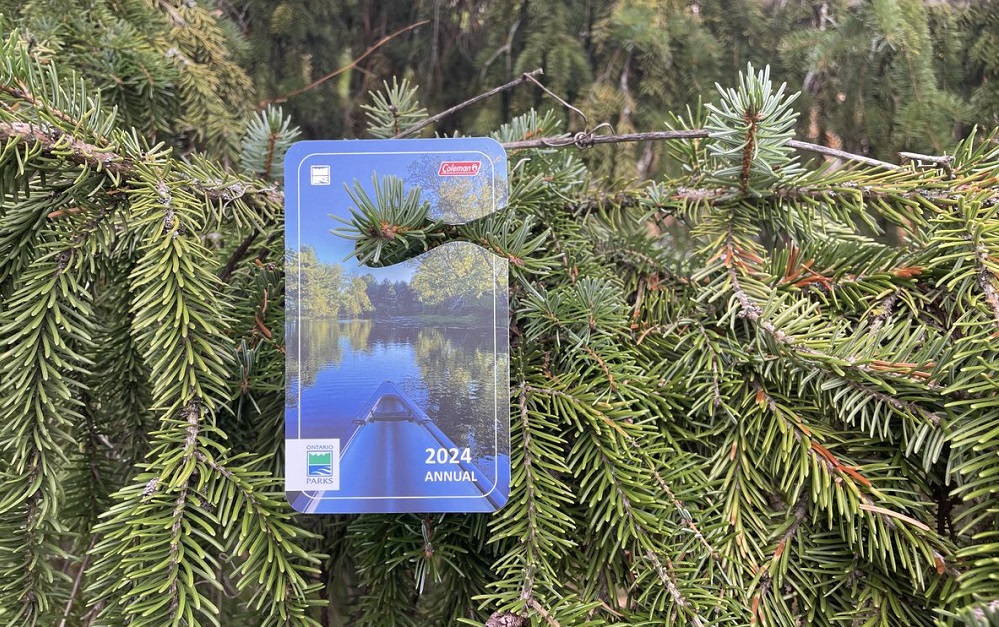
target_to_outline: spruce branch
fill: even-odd
[[[733,289],[740,302],[745,316],[754,321],[779,343],[783,344],[796,353],[814,359],[811,363],[818,365],[828,376],[842,381],[847,386],[873,401],[889,407],[902,417],[916,419],[918,428],[940,429],[942,421],[937,412],[930,411],[918,403],[902,399],[871,386],[867,381],[878,381],[887,373],[902,374],[912,370],[917,364],[881,364],[876,361],[869,364],[844,362],[837,358],[804,345],[795,338],[776,328],[773,323],[762,318],[762,309],[756,304],[751,302],[739,286]],[[866,375],[863,381],[846,378],[837,372],[837,368],[829,368],[829,363],[837,363],[839,368],[853,370]],[[939,392],[943,389],[926,382],[921,378],[909,379],[910,383],[925,387],[935,387]],[[833,468],[839,468],[839,464],[833,463]],[[918,438],[907,436],[914,441]]]
[[[604,469],[603,474],[594,467],[576,471],[583,479],[580,497],[585,499],[593,480],[584,478],[605,475],[609,480],[613,496],[603,494],[604,499],[611,498],[606,507],[614,508],[618,515],[613,517],[597,517],[606,524],[616,526],[621,537],[618,541],[627,544],[632,538],[645,552],[645,557],[652,565],[660,581],[668,589],[674,604],[696,624],[703,623],[697,608],[686,598],[673,571],[671,559],[662,554],[658,524],[661,520],[660,514],[654,515],[650,522],[648,509],[650,505],[644,494],[633,504],[636,493],[631,482],[641,468],[652,473],[657,480],[657,486],[668,498],[682,522],[713,559],[720,560],[720,555],[701,533],[689,512],[660,474],[652,457],[646,450],[650,445],[641,428],[630,419],[610,416],[605,409],[613,409],[613,405],[600,401],[594,402],[571,391],[563,390],[557,382],[553,386],[542,388],[530,385],[525,385],[524,392],[564,400],[567,407],[576,407],[579,415],[595,418],[594,429],[588,433],[582,423],[578,422],[576,428],[583,431],[575,446],[580,451],[576,456],[598,462]],[[627,444],[627,453],[623,458],[618,454],[617,439]],[[590,446],[596,453],[591,455],[588,451]],[[663,559],[669,564],[668,568],[663,566]],[[589,446],[583,449],[583,441]],[[639,466],[630,466],[637,461]]]
[[[43,245],[27,268],[17,278],[15,291],[4,301],[0,319],[0,374],[5,382],[0,395],[0,421],[7,426],[0,437],[0,473],[8,490],[0,500],[0,565],[12,575],[0,585],[0,605],[18,608],[9,618],[27,626],[46,624],[53,616],[57,589],[67,578],[54,569],[49,557],[66,555],[60,545],[65,532],[59,510],[64,494],[61,480],[70,447],[69,428],[73,421],[81,419],[78,395],[91,362],[86,358],[92,337],[91,297],[82,284],[82,255],[74,259],[75,242],[58,241],[48,229],[39,235]]]
[[[5,121],[0,123],[0,141],[6,143],[12,140],[37,145],[46,156],[53,158],[63,158],[74,164],[86,166],[97,171],[104,171],[114,175],[119,175],[130,171],[133,166],[132,160],[101,146],[80,140],[58,128],[38,123]]]
[[[130,276],[133,297],[134,333],[147,358],[152,380],[152,403],[160,412],[160,427],[144,465],[144,471],[116,495],[115,515],[97,528],[104,538],[94,549],[96,579],[90,584],[97,600],[104,601],[103,617],[126,616],[136,624],[204,620],[217,624],[219,610],[202,591],[203,586],[219,587],[217,554],[224,552],[213,531],[207,535],[185,533],[186,528],[222,529],[222,537],[234,538],[231,528],[245,530],[233,544],[241,552],[246,541],[262,538],[255,529],[275,540],[279,529],[292,536],[296,532],[269,518],[259,495],[245,501],[246,490],[268,482],[261,473],[247,473],[239,491],[216,485],[236,475],[219,472],[212,464],[224,449],[214,413],[229,397],[226,352],[228,327],[220,314],[223,299],[215,273],[217,264],[200,238],[200,231],[212,221],[212,206],[182,180],[167,179],[160,167],[138,167],[131,197],[136,229],[139,235],[138,260]],[[294,625],[312,625],[305,609],[311,605],[315,588],[294,582],[308,566],[286,562],[278,571],[262,568],[255,553],[242,566],[261,578],[254,593],[272,595],[268,621],[277,621],[277,613]],[[138,567],[162,577],[154,585],[126,576]],[[243,511],[239,525],[224,514]],[[287,602],[285,586],[296,591],[294,602]],[[280,553],[296,553],[292,545],[282,545]],[[263,607],[262,596],[253,596],[258,609]],[[164,592],[168,601],[159,602]]]
[[[560,148],[573,147],[582,150],[598,145],[631,142],[693,140],[711,138],[711,131],[704,129],[684,129],[682,130],[656,131],[616,134],[598,134],[594,131],[585,130],[572,135],[559,135],[502,142],[503,148],[509,151],[542,148]],[[408,137],[454,113],[526,82],[537,83],[536,77],[544,73],[540,68],[523,74],[512,81],[484,92],[430,117],[394,135],[396,139]],[[788,147],[833,158],[897,171],[901,166],[826,146],[787,138],[785,143]],[[920,155],[925,160],[935,163],[952,160],[952,157],[931,157]],[[752,144],[746,143],[744,154],[752,154]],[[900,153],[905,160],[910,153]],[[553,94],[558,100],[563,101]]]
[[[681,608],[681,612],[689,615],[689,619],[695,627],[706,627],[696,608],[691,605],[679,588],[676,576],[672,574],[672,568],[664,568],[662,562],[656,554],[651,550],[647,550],[645,554],[645,558],[652,563],[658,576],[660,581],[664,586],[675,603],[676,607]]]
[[[742,286],[738,277],[737,262],[732,261],[740,256],[738,251],[730,247],[731,252],[725,260],[728,276],[732,287],[732,291],[740,306],[740,315],[754,322],[779,344],[786,347],[796,354],[807,356],[814,359],[819,363],[834,363],[841,368],[859,371],[872,377],[878,377],[889,374],[917,385],[938,390],[943,389],[930,381],[927,373],[917,369],[921,364],[881,362],[877,360],[864,360],[851,357],[843,358],[828,354],[812,347],[802,340],[782,330],[764,316],[764,308],[752,299]]]
[[[391,86],[387,81],[383,81],[384,91],[372,92],[373,105],[361,105],[368,120],[368,133],[377,138],[390,138],[419,123],[428,116],[427,110],[420,105],[417,93],[417,87],[411,85],[407,78],[400,82],[393,76]]]
[[[144,161],[161,159],[165,156],[155,150],[136,158],[108,148],[74,138],[71,134],[50,126],[21,122],[0,122],[0,141],[13,141],[29,146],[28,152],[40,150],[41,154],[51,159],[64,159],[72,163],[89,168],[107,177],[107,195],[112,197],[130,189],[140,178]],[[194,177],[177,178],[184,181],[186,191],[203,196],[207,201],[229,208],[235,203],[247,205],[269,217],[283,205],[283,195],[272,185],[260,182],[227,181],[211,172],[189,171]],[[236,249],[220,275],[225,282],[258,236],[260,226],[255,226]],[[279,156],[276,152],[287,149],[287,136],[294,137],[285,120],[280,130],[281,144],[269,152],[270,161],[265,168],[271,168],[270,163]],[[82,209],[57,209],[47,214],[51,220]],[[272,142],[277,135],[269,132],[268,141]],[[280,110],[275,114],[280,118]]]
[[[259,177],[264,181],[279,180],[283,177],[283,167],[285,155],[290,147],[301,135],[299,128],[291,125],[291,117],[286,117],[280,107],[269,106],[264,110],[259,112],[249,121],[242,143],[240,158],[240,169],[249,175]]]
[[[791,138],[797,114],[791,107],[798,94],[783,97],[784,84],[774,91],[769,75],[769,65],[756,74],[750,64],[745,75],[740,71],[738,89],[724,89],[718,84],[717,89],[721,98],[717,106],[710,103],[705,105],[709,112],[705,124],[713,141],[708,146],[709,154],[722,166],[709,173],[709,179],[725,184],[737,183],[741,196],[758,196],[785,180],[791,179],[801,171],[787,143]]]
[[[757,404],[766,407],[771,414],[785,424],[786,428],[792,433],[795,440],[799,445],[805,445],[807,454],[811,456],[814,461],[823,466],[831,473],[838,475],[843,480],[862,486],[870,490],[874,490],[871,481],[862,475],[855,466],[844,463],[819,441],[817,436],[798,416],[794,415],[794,421],[790,420],[786,412],[779,409],[775,400],[764,387],[760,386],[756,390],[755,395]]]
[[[538,520],[543,514],[538,505],[538,486],[540,482],[535,475],[533,445],[529,424],[530,420],[527,404],[527,385],[523,382],[517,399],[523,437],[523,455],[522,459],[524,475],[523,483],[526,490],[526,506],[528,540],[524,560],[523,576],[519,596],[520,600],[529,603],[536,603],[534,597],[535,577],[539,567],[536,562],[542,558],[534,553],[541,544],[541,537],[544,533],[539,524]]]
[[[526,380],[516,387],[516,420],[514,424],[512,459],[513,467],[512,486],[520,486],[511,495],[511,501],[491,523],[494,542],[515,541],[512,549],[493,566],[499,576],[510,580],[511,587],[501,593],[501,605],[508,605],[521,615],[532,601],[537,602],[538,588],[545,589],[558,577],[556,564],[575,544],[569,535],[573,522],[563,509],[573,501],[572,494],[560,478],[570,473],[559,447],[561,438],[552,438],[546,427],[552,425],[550,413],[539,415],[531,409],[531,398]]]
[[[168,582],[169,617],[175,620],[181,603],[181,592],[177,581],[181,567],[180,546],[182,530],[190,487],[190,483],[186,481],[180,485],[174,500],[174,505],[170,521],[170,531],[168,549],[168,567],[165,575]],[[178,465],[185,472],[195,460],[197,442],[200,431],[201,412],[200,399],[193,397],[181,411],[185,424],[183,428],[186,434],[183,440],[182,456]]]
[[[73,126],[79,126],[79,120],[72,115],[53,106],[49,100],[43,97],[36,96],[26,83],[19,78],[13,77],[12,83],[0,84],[0,92],[5,93],[20,104],[26,105],[36,110],[44,117],[52,117],[55,122]],[[102,143],[107,140],[101,134],[96,134],[95,139]],[[12,39],[7,42],[7,49],[11,50]],[[50,76],[55,76],[54,71],[50,71]],[[25,57],[21,57],[23,63]]]
[[[319,625],[307,617],[307,609],[316,603],[310,599],[319,590],[320,582],[306,580],[306,576],[318,573],[317,567],[325,556],[304,551],[298,543],[291,541],[297,537],[313,538],[319,537],[292,526],[290,515],[268,494],[261,490],[258,479],[260,472],[235,463],[245,459],[238,456],[227,460],[226,464],[197,450],[198,459],[225,481],[225,485],[219,487],[219,491],[233,489],[239,496],[237,505],[222,509],[229,514],[219,519],[224,529],[223,535],[232,537],[232,554],[246,557],[236,569],[238,592],[244,592],[262,581],[279,583],[279,589],[260,587],[253,591],[250,601],[256,611],[268,611],[268,618],[276,624],[286,624],[291,619],[303,625]],[[242,517],[250,517],[257,522],[256,526],[242,525]],[[266,551],[250,548],[266,544]],[[238,528],[238,534],[231,531]]]
[[[143,160],[161,158],[162,154],[150,153],[137,158],[126,156],[109,148],[74,138],[72,134],[53,127],[28,122],[0,122],[0,141],[13,140],[37,147],[44,156],[54,159],[65,159],[72,163],[109,175],[112,192],[131,181],[140,173]],[[274,208],[283,206],[283,196],[273,185],[236,182],[225,185],[216,180],[195,180],[189,182],[189,189],[204,195],[210,202],[230,202],[237,198]]]

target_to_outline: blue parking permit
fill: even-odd
[[[469,242],[451,242],[394,266],[377,268],[360,265],[352,254],[355,242],[336,233],[367,198],[375,203],[393,177],[401,179],[405,194],[415,193],[430,206],[430,217],[454,224],[483,217],[505,206],[507,191],[507,159],[501,144],[487,138],[315,141],[295,143],[285,159],[286,209],[286,390],[285,475],[287,499],[297,511],[313,513],[494,512],[508,499],[510,474],[509,407],[508,262]]]

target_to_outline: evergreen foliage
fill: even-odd
[[[219,625],[222,616],[251,615],[256,625],[316,625],[310,609],[319,602],[318,555],[301,544],[311,536],[292,520],[264,454],[247,442],[230,444],[222,427],[254,416],[230,411],[256,387],[254,364],[238,380],[232,371],[249,350],[279,366],[283,356],[268,324],[280,330],[281,285],[273,282],[257,308],[252,284],[274,274],[264,263],[269,243],[251,247],[257,234],[273,235],[280,226],[281,196],[266,182],[242,178],[201,156],[185,160],[126,125],[78,75],[66,73],[15,32],[0,49],[0,133],[3,137],[0,183],[0,353],[3,357],[0,420],[4,426],[0,507],[0,622],[13,626],[68,624]],[[223,263],[242,239],[259,264],[241,263],[224,277]],[[257,125],[246,140],[248,147],[265,140],[271,128]],[[176,120],[182,133],[191,117]]]
[[[922,0],[878,1],[866,3],[834,3],[818,26],[786,36],[783,48],[798,58],[806,57],[804,82],[821,119],[815,123],[842,138],[848,149],[886,157],[900,150],[921,150],[939,153],[951,144],[954,126],[970,117],[963,95],[944,88],[951,80],[934,61],[944,57],[945,42],[962,35],[944,33],[936,50],[930,30],[930,10]],[[939,14],[938,32],[944,31],[956,18],[953,12]]]
[[[802,168],[789,146],[793,99],[753,69],[679,127],[705,123],[711,138],[670,147],[688,174],[612,195],[589,188],[585,168],[571,153],[545,149],[513,154],[510,205],[504,213],[453,227],[384,202],[354,215],[357,258],[395,260],[452,239],[484,243],[510,260],[512,275],[513,495],[480,537],[496,551],[490,584],[475,591],[492,624],[580,625],[621,624],[899,625],[986,624],[994,610],[997,520],[994,475],[998,467],[995,367],[999,314],[995,184],[999,155],[993,137],[968,137],[941,168]],[[377,611],[362,592],[358,615],[368,624],[390,624],[411,610],[428,623],[438,614],[388,583],[379,564],[394,563],[425,587],[427,553],[403,563],[394,544],[353,556],[361,588],[379,597]],[[406,517],[366,517],[349,523],[371,537],[419,537]],[[500,142],[559,131],[553,116],[526,115],[495,133]],[[462,550],[441,548],[437,538],[432,556],[459,570]],[[904,242],[892,246],[881,237],[882,222],[905,231]],[[384,231],[405,223],[407,238],[401,242]]]
[[[342,229],[355,237],[357,258],[388,265],[453,240],[472,242],[511,261],[512,485],[510,502],[496,515],[294,516],[279,494],[284,403],[282,195],[272,181],[296,129],[277,109],[248,116],[249,84],[229,56],[229,29],[197,2],[38,2],[0,4],[13,21],[0,48],[0,603],[0,625],[520,625],[987,625],[997,621],[999,425],[996,340],[999,335],[999,153],[995,135],[971,134],[944,158],[895,168],[806,166],[788,144],[796,118],[793,97],[754,69],[672,122],[673,127],[708,129],[709,138],[662,145],[665,175],[639,189],[596,182],[622,176],[595,160],[551,147],[512,153],[508,209],[458,225],[436,220],[416,191],[382,178],[374,199],[355,190],[356,214]],[[644,3],[614,3],[577,16],[562,3],[495,2],[482,9],[507,21],[525,18],[632,33],[633,70],[653,75],[675,47],[647,39]],[[858,29],[874,24],[927,44],[919,6],[885,2],[828,4]],[[372,134],[389,137],[426,117],[411,87],[399,81],[367,107]],[[502,143],[560,134],[563,122],[550,108],[513,117],[492,135]],[[565,66],[563,89],[585,91],[586,44],[551,54]],[[510,72],[541,21],[508,30]],[[274,30],[300,38],[301,17],[285,4],[271,15]],[[706,10],[705,27],[725,47],[739,29]],[[473,32],[480,9],[469,3],[440,23]],[[103,60],[85,45],[106,24],[117,39]],[[721,2],[753,27],[764,8]],[[891,65],[915,47],[897,44],[878,67]],[[384,29],[395,9],[376,5]],[[615,57],[610,34],[600,52]]]
[[[251,110],[250,78],[234,61],[231,50],[235,42],[207,8],[197,3],[175,0],[155,3],[138,0],[84,2],[79,0],[33,0],[29,2],[0,1],[0,14],[14,21],[16,31],[29,48],[31,56],[41,63],[55,62],[73,69],[99,93],[105,106],[118,108],[118,119],[155,141],[164,141],[184,151],[198,150],[226,160],[235,160],[243,126]]]

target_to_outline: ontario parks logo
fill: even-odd
[[[308,451],[307,456],[307,477],[332,477],[333,473],[333,451]]]
[[[286,439],[285,456],[285,473],[286,491],[340,490],[340,457],[341,447],[339,438],[316,438],[312,439]]]

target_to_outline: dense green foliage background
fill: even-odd
[[[896,151],[942,152],[974,125],[990,128],[999,121],[996,94],[996,35],[999,10],[994,2],[926,2],[922,0],[818,1],[716,0],[704,2],[669,0],[423,0],[412,2],[338,2],[316,7],[308,3],[255,0],[222,5],[250,40],[245,59],[262,99],[281,98],[342,67],[383,38],[420,23],[386,43],[351,69],[284,104],[309,137],[363,137],[367,94],[392,75],[420,84],[423,105],[435,113],[535,68],[544,68],[546,85],[584,111],[593,123],[609,122],[619,132],[660,129],[670,112],[682,112],[700,97],[713,98],[715,82],[726,83],[750,61],[760,68],[765,64],[802,95],[797,135],[879,158],[892,158]],[[522,89],[442,120],[438,132],[487,133],[529,107],[558,108],[536,90]],[[628,179],[668,168],[661,145],[603,147],[586,158],[599,172]]]
[[[152,0],[0,0],[0,624],[9,625],[501,625],[985,625],[999,622],[999,359],[999,152],[988,130],[999,124],[999,4],[908,0],[828,1],[427,0],[409,3]],[[567,133],[697,128],[710,135],[691,141],[512,151],[509,209],[454,227],[392,201],[357,217],[357,234],[378,233],[364,219],[406,224],[410,240],[360,236],[357,256],[394,261],[451,240],[473,241],[511,260],[513,488],[510,504],[495,516],[294,516],[280,494],[284,388],[281,155],[295,138],[391,136],[436,112],[539,66],[543,84],[586,114],[571,113],[547,93],[527,83],[444,119],[423,132],[488,134],[508,143]],[[316,269],[315,279],[340,305],[362,314],[382,287]],[[886,165],[831,168],[788,147],[792,136],[882,159]],[[896,166],[898,150],[951,155]],[[427,364],[444,353],[428,336]],[[348,331],[364,344],[363,322]]]

